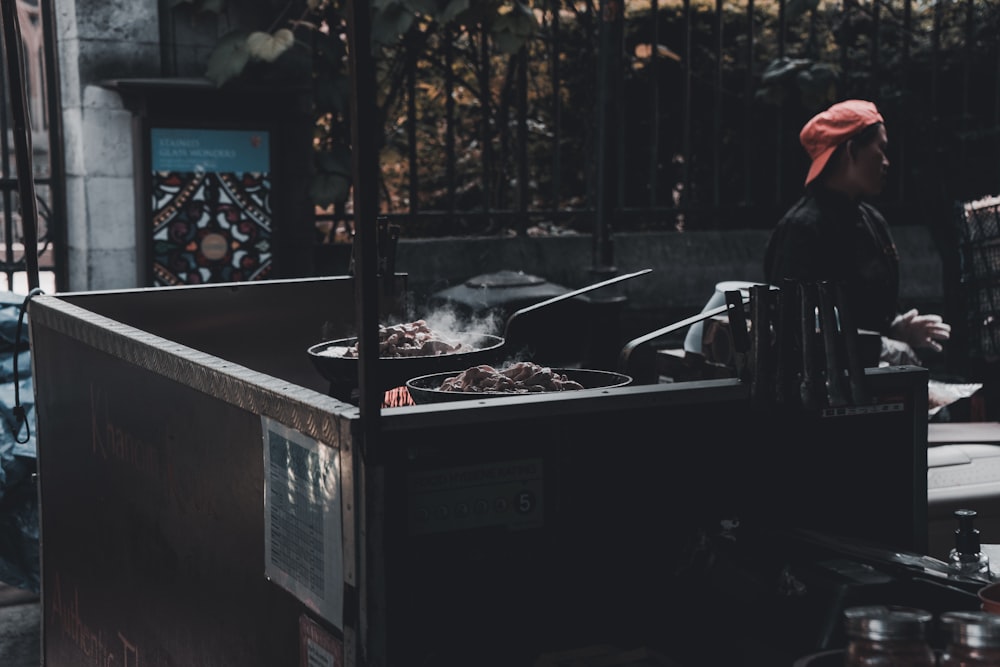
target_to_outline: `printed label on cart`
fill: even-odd
[[[838,417],[902,412],[905,410],[905,403],[903,398],[898,396],[892,396],[876,400],[873,404],[869,405],[830,407],[821,409],[821,417]]]
[[[317,623],[303,614],[299,622],[300,645],[300,667],[344,667],[343,656],[343,645],[341,641],[326,631]]]
[[[262,415],[264,468],[265,576],[290,592],[311,609],[338,628],[343,628],[342,612],[344,579],[339,464],[339,452]]]
[[[408,474],[409,534],[420,534],[456,531],[495,526],[504,526],[514,529],[535,528],[543,525],[543,461],[538,458],[469,466],[415,471]]]

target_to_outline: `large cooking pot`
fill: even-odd
[[[382,390],[386,391],[404,384],[408,379],[437,372],[458,371],[477,365],[497,365],[512,355],[512,351],[506,348],[506,338],[486,333],[467,332],[448,336],[461,339],[464,347],[457,352],[431,355],[419,355],[399,357],[379,357],[376,367]],[[308,354],[314,366],[331,384],[331,392],[347,394],[350,388],[357,387],[359,360],[358,356],[343,356],[343,352],[357,343],[357,336],[322,342],[308,348]],[[513,322],[524,315],[550,305],[608,285],[649,273],[653,269],[644,269],[639,271],[618,276],[564,293],[518,310],[507,321],[505,331],[509,331]]]
[[[455,371],[416,376],[406,382],[406,387],[414,403],[423,404],[504,397],[562,393],[553,391],[536,393],[484,392],[451,391],[439,389],[445,380],[457,376]],[[552,372],[559,374],[582,385],[583,389],[564,390],[573,393],[595,389],[605,389],[626,386],[632,382],[632,378],[626,375],[608,371],[571,368],[551,368]]]
[[[483,364],[496,364],[502,360],[504,340],[501,336],[478,333],[457,333],[452,336],[464,344],[459,351],[445,354],[390,357],[379,357],[377,370],[384,391],[404,384],[408,379],[419,375],[464,369],[468,367]],[[358,365],[358,356],[343,356],[358,341],[355,337],[322,342],[307,349],[315,367],[325,379],[336,385],[346,384],[353,386],[357,383]]]

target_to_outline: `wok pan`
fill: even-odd
[[[497,365],[512,353],[506,349],[506,338],[474,331],[449,335],[463,341],[463,351],[434,355],[420,355],[400,357],[379,357],[376,369],[383,391],[403,385],[408,379],[439,372],[458,371],[481,364]],[[308,354],[315,368],[332,386],[337,393],[357,386],[359,362],[358,356],[346,357],[339,353],[356,344],[357,336],[318,343],[308,348]],[[505,334],[514,320],[526,314],[599,288],[649,273],[653,269],[645,269],[612,278],[564,293],[520,309],[511,315],[506,324]]]
[[[580,383],[585,388],[559,391],[521,393],[503,392],[476,392],[446,391],[439,388],[443,381],[458,374],[454,371],[430,374],[412,378],[406,382],[406,388],[415,404],[422,404],[516,396],[561,394],[565,392],[574,393],[591,389],[603,389],[626,386],[632,382],[632,378],[626,375],[608,371],[571,368],[552,368],[553,373],[564,375],[570,380]]]
[[[499,363],[502,359],[504,338],[494,335],[468,332],[454,334],[453,338],[462,341],[464,351],[435,355],[421,355],[394,357],[379,357],[377,371],[383,389],[387,390],[402,385],[410,378],[420,375],[447,371],[462,370],[470,366]],[[358,338],[352,337],[323,342],[308,348],[308,352],[315,367],[326,380],[338,385],[356,386],[358,367],[358,356],[342,356],[347,349],[356,344]]]

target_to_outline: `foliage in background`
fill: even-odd
[[[220,38],[207,63],[206,76],[219,86],[270,83],[284,86],[298,81],[313,86],[314,118],[315,177],[311,193],[317,208],[342,212],[350,208],[351,156],[349,114],[349,97],[352,88],[349,76],[346,4],[339,0],[294,0],[279,3],[257,0],[257,26],[232,30]],[[387,178],[394,187],[383,189],[390,209],[402,189],[393,178],[394,129],[387,119],[403,96],[406,72],[402,66],[409,54],[422,48],[444,28],[471,26],[488,34],[492,44],[502,51],[516,51],[535,31],[534,16],[524,3],[510,0],[373,0],[370,4],[372,23],[372,41],[377,63],[377,107],[382,125],[388,125],[384,144],[374,147],[383,154]],[[200,11],[219,13],[228,11],[224,0],[187,0],[200,3]],[[364,10],[370,3],[362,1],[357,4]]]
[[[764,0],[752,4],[703,0],[660,2],[655,14],[650,0],[625,2],[619,131],[622,156],[618,228],[766,227],[799,192],[806,159],[796,136],[803,121],[829,103],[848,96],[875,99],[888,119],[894,179],[885,197],[897,203],[932,198],[942,204],[998,190],[998,4],[991,2],[883,2],[791,0],[785,4]],[[470,221],[478,212],[517,212],[522,178],[528,189],[527,208],[549,215],[578,212],[584,228],[592,218],[597,134],[599,8],[594,1],[374,0],[371,5],[381,127],[381,204],[386,211],[404,216],[408,235],[496,231],[508,222],[478,226]],[[243,81],[308,80],[315,89],[317,177],[313,192],[318,206],[349,216],[350,151],[344,5],[336,0],[242,0],[244,15],[259,15],[258,21],[222,39],[209,64],[209,73],[221,86]],[[524,137],[518,125],[518,69],[522,46],[528,63]],[[517,158],[522,146],[527,153],[528,173],[518,174]],[[413,213],[439,213],[435,223],[421,223]],[[221,0],[205,0],[205,11],[224,11]]]

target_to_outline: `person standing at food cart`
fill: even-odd
[[[882,192],[889,164],[887,155],[888,137],[883,117],[874,103],[866,100],[850,99],[835,104],[810,119],[800,131],[800,142],[811,159],[803,194],[774,227],[765,250],[764,269],[766,282],[779,287],[785,279],[806,282],[828,281],[842,285],[857,328],[878,332],[882,337],[881,361],[894,365],[907,364],[922,365],[915,349],[942,351],[942,342],[949,340],[951,328],[938,314],[920,314],[915,308],[901,312],[899,305],[899,256],[886,220],[869,200]]]

